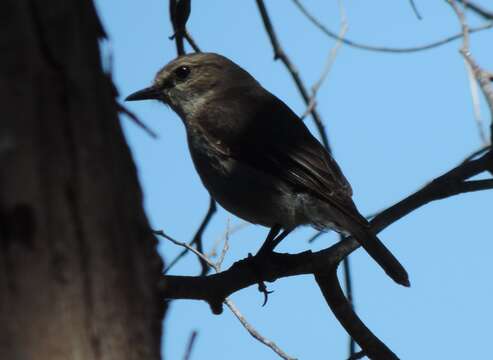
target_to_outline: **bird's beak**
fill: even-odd
[[[152,99],[157,100],[155,99],[159,99],[162,97],[161,90],[154,86],[151,86],[135,92],[125,98],[125,101],[130,101],[147,100]]]

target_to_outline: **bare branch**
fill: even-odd
[[[492,147],[491,145],[487,145],[475,151],[465,158],[462,163],[465,163],[470,161],[477,157],[482,155],[488,151],[491,151]]]
[[[482,69],[471,55],[470,48],[470,30],[463,12],[454,0],[446,0],[452,7],[460,22],[463,35],[463,43],[460,52],[472,70],[472,72],[481,89],[489,107],[491,124],[490,131],[490,143],[493,142],[493,87],[491,83],[491,73]]]
[[[196,244],[198,252],[203,253],[202,236],[210,222],[217,209],[214,199],[210,197],[209,207],[207,212],[199,227],[191,241],[187,244],[190,246]],[[171,261],[167,267],[163,271],[164,274],[168,273],[171,268],[175,266],[178,261],[187,254],[187,250],[183,250],[177,257]],[[204,275],[207,274],[208,270],[207,264],[199,257],[202,269],[200,274]]]
[[[420,207],[432,201],[443,199],[455,195],[468,192],[484,190],[493,188],[493,184],[491,180],[473,181],[464,181],[485,171],[493,172],[493,153],[490,151],[478,159],[463,163],[441,176],[435,179],[423,188],[379,214],[370,223],[376,234],[394,222],[410,213]],[[334,245],[334,250],[342,258],[359,247],[358,243],[352,238],[347,238],[344,241]]]
[[[318,231],[310,237],[307,241],[309,243],[311,243],[315,241],[316,240],[326,232],[324,231]]]
[[[457,2],[461,3],[467,8],[471,10],[478,15],[488,20],[493,20],[493,11],[491,11],[487,10],[471,1],[467,0],[457,0]]]
[[[191,0],[169,0],[169,13],[174,32],[170,39],[174,39],[176,44],[177,50],[177,55],[185,55],[184,42],[183,42],[186,27],[186,23],[189,17],[191,10]]]
[[[250,258],[237,262],[226,271],[204,277],[182,276],[165,276],[163,280],[163,286],[165,297],[170,298],[195,299],[204,300],[208,302],[213,312],[219,314],[222,310],[222,303],[227,296],[239,290],[258,283],[259,279],[271,282],[284,277],[305,274],[314,274],[320,277],[328,276],[326,271],[335,271],[339,263],[353,251],[361,245],[351,237],[346,239],[326,249],[316,252],[307,251],[296,254],[288,254],[272,253],[271,255],[255,259],[258,273],[254,274],[251,270]],[[493,189],[493,179],[470,181],[466,180],[485,171],[493,171],[493,155],[491,151],[476,159],[464,162],[431,182],[420,190],[409,196],[376,216],[370,223],[373,229],[377,233],[392,223],[429,202],[442,199],[462,193],[489,189]],[[349,303],[345,306],[331,307],[334,312],[342,311],[336,315],[360,346],[364,352],[375,351],[374,347],[379,344],[374,335],[368,332],[366,337],[362,339],[362,327],[350,320],[357,315],[348,312]],[[330,296],[332,290],[322,286],[327,283],[323,282],[319,285],[325,296]],[[369,350],[364,346],[370,346],[374,350]],[[357,333],[352,333],[353,329],[358,329]],[[383,348],[378,351],[387,351]]]
[[[354,355],[354,346],[351,347],[351,357],[355,358],[363,354],[373,358],[396,359],[396,355],[370,331],[356,315],[351,305],[350,282],[346,284],[348,300],[346,299],[337,278],[337,266],[353,251],[359,247],[359,243],[350,237],[326,249],[316,252],[307,251],[299,254],[284,254],[274,253],[262,259],[255,259],[258,272],[254,274],[251,269],[250,259],[239,261],[225,271],[219,272],[228,248],[229,223],[224,246],[217,263],[213,263],[203,252],[197,241],[197,249],[193,248],[193,240],[188,244],[172,240],[161,231],[160,235],[196,254],[204,264],[215,269],[216,273],[208,276],[164,276],[163,281],[163,290],[167,298],[177,298],[198,299],[207,301],[214,313],[221,313],[223,302],[231,309],[251,335],[269,347],[284,359],[291,359],[272,342],[259,335],[235,308],[227,296],[237,291],[261,281],[274,281],[279,278],[303,274],[313,274],[329,306],[351,337],[356,340],[362,349],[360,353]],[[458,166],[434,180],[418,191],[377,215],[370,223],[375,232],[379,232],[387,226],[427,203],[462,193],[493,189],[493,179],[477,180],[467,180],[484,171],[493,172],[493,156],[490,148],[482,148]],[[367,50],[399,53],[421,51],[432,48],[462,37],[465,45],[461,51],[487,99],[493,119],[493,99],[491,87],[491,74],[481,69],[472,58],[469,52],[469,33],[493,27],[493,22],[470,31],[458,7],[454,6],[463,26],[463,31],[459,34],[435,43],[413,48],[401,49],[382,47],[373,47],[355,43],[344,38],[345,30],[337,35],[330,32],[305,10],[299,1],[293,0],[305,15],[329,36],[337,40],[336,49],[343,43],[355,47]],[[280,59],[288,70],[312,116],[325,146],[329,148],[324,126],[315,108],[315,97],[317,92],[327,75],[331,65],[329,60],[320,79],[314,86],[310,97],[296,69],[280,45],[263,1],[256,0],[267,33],[271,42],[276,59]],[[184,25],[182,35],[191,43],[186,31]],[[453,7],[456,2],[449,0]]]
[[[208,210],[197,231],[192,240],[192,243],[196,245],[198,251],[204,254],[203,245],[203,235],[213,216],[217,212],[217,208],[215,200],[210,196],[209,206]],[[201,262],[202,270],[200,275],[206,275],[208,272],[208,268],[204,262]]]
[[[185,31],[184,36],[187,41],[195,52],[201,52],[200,48],[199,47],[192,37],[190,33],[189,33],[187,29],[185,29]]]
[[[331,49],[328,56],[327,60],[321,75],[318,81],[313,85],[311,89],[312,93],[309,100],[307,108],[301,117],[302,119],[312,112],[316,105],[316,97],[319,90],[329,73],[337,56],[338,51],[342,45],[342,40],[347,32],[348,26],[347,19],[342,2],[340,0],[339,4],[341,16],[341,23],[337,42]]]
[[[322,273],[315,273],[315,278],[330,308],[340,322],[346,330],[359,344],[369,358],[376,359],[393,359],[398,360],[398,358],[387,346],[372,333],[359,318],[354,311],[344,295],[337,278],[337,269],[335,268]]]
[[[456,40],[462,38],[463,34],[461,33],[454,35],[432,43],[411,47],[400,48],[381,46],[377,46],[362,44],[346,38],[340,39],[336,33],[330,30],[310,13],[299,0],[292,0],[299,9],[308,19],[311,22],[325,34],[329,37],[336,40],[341,40],[344,44],[354,48],[370,51],[392,53],[410,53],[423,51],[435,48]],[[470,33],[478,32],[480,31],[489,29],[493,27],[493,23],[491,22],[486,23],[486,24],[470,29]]]
[[[233,234],[242,230],[252,224],[243,221],[241,222],[233,225],[226,228],[224,232],[219,236],[216,239],[209,253],[208,254],[209,257],[213,257],[217,256],[218,250],[218,248],[220,244],[225,242],[227,236],[229,239]]]
[[[274,58],[275,60],[279,59],[284,64],[294,81],[306,105],[309,106],[310,98],[307,90],[299,75],[299,72],[286,54],[282,48],[275,32],[263,0],[256,0],[257,5],[266,31],[271,42],[274,53]],[[325,148],[330,152],[330,147],[324,124],[315,108],[311,112],[312,117],[316,126],[322,142]]]
[[[471,67],[468,62],[464,59],[465,66],[467,71],[473,108],[473,112],[475,121],[478,131],[479,137],[481,141],[484,145],[488,145],[489,142],[483,126],[482,116],[481,115],[480,102],[478,90],[478,85],[473,71]]]
[[[230,220],[228,217],[227,224],[227,228],[226,235],[224,241],[223,249],[222,249],[221,253],[217,262],[218,269],[220,270],[226,254],[229,249],[229,238],[230,234],[229,230],[230,226]]]
[[[229,298],[225,298],[225,302],[228,307],[233,313],[247,331],[257,340],[270,348],[278,355],[283,359],[288,360],[294,360],[296,359],[288,355],[283,351],[272,341],[259,334],[257,330],[248,322],[235,305]]]
[[[345,257],[343,261],[344,278],[345,288],[345,295],[350,306],[353,311],[355,310],[353,299],[353,294],[352,279],[351,272],[350,261],[349,257]],[[349,357],[351,357],[355,354],[355,350],[356,344],[354,338],[349,334]],[[340,234],[341,241],[343,240],[343,236]]]
[[[229,298],[224,297],[220,302],[224,302],[237,318],[240,322],[251,335],[260,342],[270,348],[283,359],[288,360],[294,360],[296,359],[288,355],[277,346],[276,343],[268,339],[262,335],[249,323],[236,306]],[[170,241],[176,245],[183,247],[188,251],[191,251],[201,259],[218,273],[220,270],[221,264],[228,249],[227,240],[225,243],[220,261],[216,263],[212,262],[207,256],[193,248],[188,244],[176,240],[166,234],[161,230],[157,231],[154,231],[154,234],[161,236]],[[165,290],[168,286],[167,279],[164,286]],[[166,278],[177,278],[172,276]],[[221,308],[223,306],[215,304]],[[198,278],[206,278],[201,276]]]
[[[191,355],[198,333],[195,329],[191,334],[188,343],[187,348],[185,354],[183,358],[185,360],[189,360],[191,359]]]
[[[124,114],[130,118],[133,122],[148,134],[151,138],[156,139],[158,138],[158,135],[144,123],[132,112],[120,103],[116,102],[117,110],[119,112]]]
[[[199,47],[194,40],[191,35],[186,28],[186,24],[190,15],[191,11],[191,0],[169,0],[169,10],[170,18],[173,28],[174,34],[169,38],[170,40],[174,39],[176,44],[177,50],[177,55],[184,55],[185,53],[184,40],[185,38],[195,52],[201,52]]]
[[[157,235],[161,236],[170,241],[176,245],[183,247],[187,250],[185,251],[190,251],[205,262],[207,265],[215,269],[216,269],[216,264],[215,264],[208,258],[203,254],[188,244],[183,242],[178,241],[166,234],[165,234],[163,230],[157,230],[152,232],[156,235]]]
[[[411,6],[414,13],[418,19],[418,20],[422,20],[422,17],[419,11],[418,10],[414,0],[409,0]]]

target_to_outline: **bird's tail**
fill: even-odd
[[[410,284],[408,273],[396,258],[385,246],[371,230],[369,227],[364,227],[358,224],[359,225],[353,227],[351,234],[362,246],[368,253],[383,269],[395,282],[409,288]]]

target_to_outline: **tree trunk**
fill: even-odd
[[[104,35],[91,1],[80,0],[5,0],[0,13],[0,188],[0,359],[10,360],[105,359],[160,359],[161,323],[165,308],[157,286],[162,265],[142,207],[142,196],[133,163],[119,124],[111,79],[101,69],[98,41]]]

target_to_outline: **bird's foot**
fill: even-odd
[[[269,294],[273,293],[273,291],[268,290],[266,286],[264,281],[262,279],[260,267],[261,263],[259,260],[266,254],[258,252],[254,257],[250,252],[248,255],[248,262],[250,266],[251,269],[257,278],[258,290],[260,292],[264,295],[264,301],[262,305],[264,307],[267,303]]]

